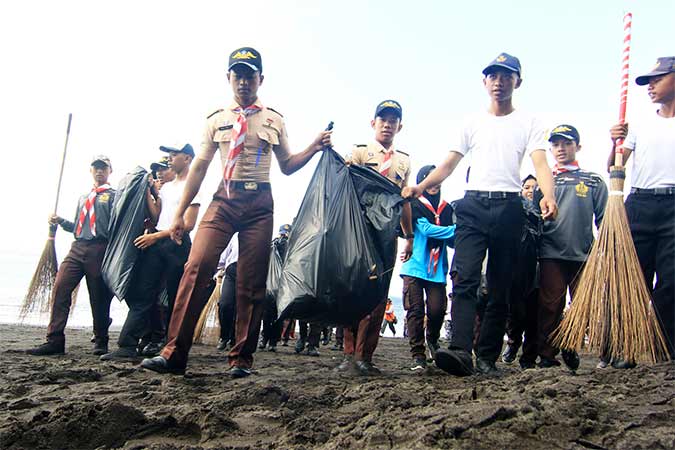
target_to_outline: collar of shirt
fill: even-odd
[[[228,110],[233,112],[237,109],[243,107],[236,102],[237,101],[233,101],[228,108]],[[257,98],[255,102],[251,105],[248,106],[256,106],[262,110],[264,108],[259,98]]]
[[[392,152],[392,155],[395,151],[392,144],[392,147],[388,150],[380,143],[377,141],[373,141],[373,143],[372,144],[375,150],[382,153]]]

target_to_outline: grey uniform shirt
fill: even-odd
[[[607,186],[601,177],[594,173],[579,169],[558,174],[554,177],[555,195],[559,210],[556,220],[544,221],[540,252],[540,259],[559,259],[573,261],[585,261],[594,241],[593,224],[598,228],[604,215],[608,194]],[[541,193],[537,192],[538,196],[535,200],[535,205],[538,205]]]
[[[82,230],[79,236],[75,233],[80,214],[88,197],[88,194],[81,196],[78,202],[78,207],[75,214],[74,222],[65,220],[61,223],[61,227],[65,230],[74,234],[76,240],[92,240],[96,239],[109,240],[109,227],[114,198],[116,191],[111,188],[104,192],[97,194],[94,205],[96,232],[96,236],[92,236],[88,214],[85,218]]]

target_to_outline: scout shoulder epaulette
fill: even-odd
[[[396,150],[396,152],[400,153],[406,156],[409,156],[409,154],[400,150]]]
[[[269,107],[267,107],[265,108],[277,114],[282,117],[283,117],[283,115],[274,109]]]
[[[218,113],[223,111],[223,109],[219,109],[215,111],[207,116],[207,119],[211,118],[213,116]]]
[[[367,144],[355,144],[355,147],[367,147]]]

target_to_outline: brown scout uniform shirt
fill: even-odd
[[[231,180],[242,181],[269,182],[269,177],[272,154],[273,149],[276,153],[278,158],[285,159],[289,156],[289,146],[283,117],[275,111],[263,106],[258,99],[254,104],[262,109],[247,117],[247,123],[248,129],[244,144],[244,148],[240,154]],[[211,161],[217,150],[220,150],[221,162],[224,169],[230,147],[233,126],[237,120],[239,114],[233,111],[240,106],[234,101],[228,108],[214,112],[208,117],[198,158],[207,161]]]
[[[352,152],[351,157],[351,163],[370,167],[379,172],[381,165],[384,161],[384,157],[387,150],[379,142],[372,142],[366,145],[355,145]],[[410,172],[410,159],[408,154],[395,149],[391,157],[391,164],[387,178],[392,181],[401,188],[407,186]]]

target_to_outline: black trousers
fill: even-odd
[[[477,312],[478,290],[480,284],[482,263],[489,250],[487,273],[488,294],[475,351],[478,358],[492,362],[496,361],[501,351],[509,304],[513,270],[516,268],[518,250],[524,219],[524,213],[520,197],[499,199],[477,198],[468,195],[459,201],[455,210],[457,217],[454,260],[456,272],[451,312],[453,325],[451,348],[461,349],[471,353],[473,349],[474,326]]]
[[[119,336],[118,343],[119,347],[136,347],[143,336],[150,332],[155,335],[159,330],[150,330],[150,325],[157,322],[151,320],[151,316],[156,309],[158,297],[162,289],[162,280],[165,280],[169,304],[169,318],[175,300],[178,284],[182,276],[183,268],[190,250],[190,239],[186,233],[180,246],[168,238],[163,238],[150,247],[141,252],[135,268],[130,289],[125,300],[129,308],[128,314]]]
[[[263,343],[275,346],[281,338],[283,322],[277,320],[277,310],[275,298],[267,297],[265,300],[265,309],[263,315],[263,327],[262,329]]]
[[[669,349],[671,359],[675,359],[675,351],[674,347],[675,339],[675,195],[630,194],[626,200],[625,204],[633,240],[648,289],[652,292],[653,304]],[[653,283],[655,274],[657,283]]]
[[[303,321],[299,321],[300,335],[300,339],[305,342],[312,347],[318,348],[320,339],[321,331],[322,327],[318,324],[314,323],[310,323]]]
[[[231,264],[225,269],[225,273],[222,282],[220,295],[218,305],[218,316],[220,327],[220,338],[226,343],[230,343],[234,346],[235,340],[236,306],[236,282],[237,262]]]

